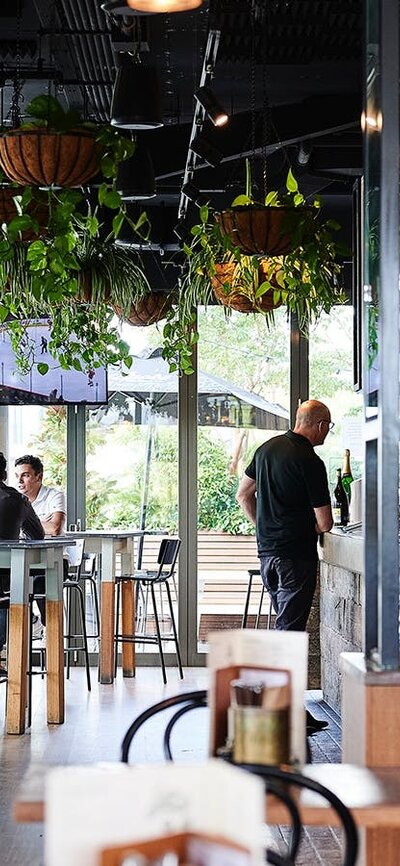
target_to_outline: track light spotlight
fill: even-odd
[[[203,201],[203,196],[195,185],[191,182],[187,182],[187,183],[183,185],[182,190],[183,195],[188,199],[200,207]]]
[[[169,13],[193,10],[202,5],[203,0],[127,0],[128,5],[139,12],[152,13]]]
[[[140,64],[138,58],[127,52],[119,52],[119,64],[114,85],[111,106],[111,124],[115,126],[128,129],[147,130],[163,126],[161,107],[161,97],[158,77],[156,68]]]
[[[224,126],[229,121],[229,116],[217,100],[210,88],[206,86],[199,87],[194,95],[197,100],[202,107],[213,124],[218,127]]]
[[[223,156],[221,152],[207,141],[203,136],[198,134],[190,144],[190,148],[196,155],[205,160],[211,167],[217,167],[221,161]]]

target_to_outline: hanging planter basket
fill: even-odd
[[[85,184],[100,171],[100,157],[99,148],[94,135],[90,131],[78,130],[65,133],[52,133],[43,128],[10,130],[0,136],[0,164],[8,178],[23,185],[54,186],[73,188]]]
[[[212,287],[215,297],[220,303],[229,308],[243,313],[258,312],[267,314],[282,305],[282,301],[274,302],[274,289],[266,292],[257,299],[249,297],[249,288],[245,286],[241,287],[238,275],[238,264],[232,263],[215,264],[215,273],[211,278]],[[259,284],[268,279],[273,283],[274,281],[270,263],[266,261],[260,261],[258,275]]]
[[[165,318],[172,305],[173,299],[173,295],[162,292],[151,292],[138,302],[132,305],[128,314],[123,313],[122,308],[114,305],[114,310],[120,318],[134,326],[148,326],[157,322]]]
[[[229,237],[233,245],[242,252],[249,255],[254,254],[274,257],[287,254],[300,245],[312,232],[314,212],[312,208],[304,207],[276,207],[245,205],[224,210],[216,217],[223,235]]]

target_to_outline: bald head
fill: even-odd
[[[300,404],[297,410],[294,432],[302,435],[310,441],[312,445],[319,445],[323,443],[329,430],[329,426],[331,421],[331,416],[329,408],[323,403],[319,401],[310,399]]]

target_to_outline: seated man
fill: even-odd
[[[44,539],[44,530],[28,499],[13,488],[6,485],[5,480],[7,476],[5,456],[0,451],[0,538],[6,540],[19,539],[21,531],[27,539]],[[0,609],[0,652],[6,643],[8,601]],[[10,569],[0,569],[0,597],[9,592],[10,584]],[[0,676],[6,676],[4,669],[0,668]]]
[[[39,457],[28,454],[22,456],[15,461],[15,469],[18,489],[27,497],[33,509],[40,521],[46,536],[57,536],[65,533],[66,515],[65,495],[60,489],[43,485],[43,464]],[[41,637],[46,623],[46,607],[45,598],[37,598],[37,603],[40,613],[34,622],[34,637]],[[34,593],[44,595],[45,591],[45,574],[39,570],[34,578],[33,587]],[[64,559],[64,570],[68,572],[68,562]]]

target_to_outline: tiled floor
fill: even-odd
[[[64,764],[119,760],[121,743],[128,726],[142,710],[164,697],[192,689],[207,688],[209,674],[205,668],[185,668],[185,678],[181,682],[175,668],[168,670],[168,686],[163,686],[159,668],[139,668],[135,680],[123,679],[120,672],[114,686],[101,685],[97,682],[96,671],[92,671],[92,693],[87,692],[84,669],[72,669],[66,688],[66,722],[60,726],[47,726],[45,719],[45,682],[36,676],[33,684],[34,700],[32,728],[21,736],[0,735],[0,866],[43,866],[43,824],[20,825],[13,822],[12,803],[20,781],[29,763]],[[207,756],[208,740],[208,710],[198,709],[190,714],[190,723],[183,718],[174,728],[172,747],[177,760],[202,760]],[[309,739],[313,762],[340,762],[340,721],[336,713],[323,703],[319,692],[307,692],[307,706],[315,716],[329,719],[329,728]],[[327,828],[309,828],[304,835],[296,866],[338,866],[341,862],[340,832]],[[150,762],[163,761],[162,734],[168,715],[149,720],[135,737],[129,756],[131,761]],[[286,828],[267,828],[266,842],[271,847],[281,848],[287,834]],[[0,718],[4,719],[5,686],[0,684]]]

